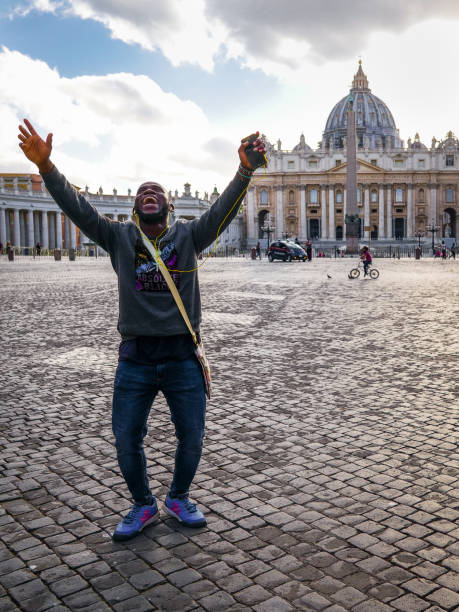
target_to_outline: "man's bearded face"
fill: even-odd
[[[148,224],[152,224],[164,222],[167,218],[168,213],[170,209],[169,200],[169,196],[166,190],[159,184],[155,182],[145,182],[138,188],[135,200],[134,209],[137,213],[141,221]]]

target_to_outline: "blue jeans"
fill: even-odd
[[[197,469],[201,457],[205,426],[206,397],[203,375],[198,361],[194,358],[181,361],[171,361],[156,365],[142,365],[129,361],[120,361],[116,373],[113,400],[112,423],[119,465],[134,502],[144,505],[152,505],[154,497],[151,492],[148,481],[143,440],[147,432],[147,420],[154,400],[158,391],[162,391],[168,403],[178,442],[175,455],[175,465],[172,483],[169,493],[172,497],[186,496]]]

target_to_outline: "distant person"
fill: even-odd
[[[259,241],[258,242],[256,248],[256,257],[258,257],[261,261],[261,245]]]
[[[3,244],[0,240],[0,255],[3,254]]]
[[[36,164],[49,192],[58,205],[86,236],[109,253],[113,267],[118,277],[119,299],[118,329],[122,337],[114,387],[112,421],[119,466],[132,497],[133,505],[130,511],[118,525],[112,536],[114,540],[127,540],[139,534],[145,526],[158,520],[159,512],[156,500],[149,486],[143,440],[147,432],[147,421],[154,400],[159,391],[163,393],[169,406],[177,440],[173,479],[163,507],[165,512],[187,527],[201,527],[207,525],[204,515],[189,499],[189,490],[201,457],[205,424],[206,396],[205,378],[197,357],[193,336],[189,332],[161,270],[167,267],[178,290],[197,336],[201,321],[200,293],[196,269],[198,254],[215,241],[219,230],[224,231],[237,214],[241,198],[248,188],[254,169],[247,155],[248,139],[241,143],[238,150],[240,164],[233,179],[212,206],[201,217],[190,222],[180,219],[168,225],[172,208],[168,191],[157,182],[149,181],[139,185],[135,199],[132,220],[121,222],[112,220],[99,213],[81,192],[76,191],[51,161],[52,133],[43,141],[28,120],[24,120],[25,126],[19,126],[20,147],[28,159]],[[265,144],[257,135],[252,145],[254,150],[265,155]],[[157,251],[152,255],[149,244],[157,245]],[[155,437],[163,444],[162,432]]]
[[[441,258],[445,261],[447,257],[447,249],[445,244],[442,244],[441,253]]]
[[[455,261],[455,251],[456,247],[455,243],[453,243],[450,248],[450,257],[452,257]]]
[[[38,241],[35,247],[36,252],[37,256],[40,256],[41,252],[41,245]]]
[[[363,246],[361,250],[361,252],[360,257],[363,263],[364,271],[364,276],[368,276],[368,268],[372,262],[372,257],[368,247],[367,246]]]
[[[309,241],[307,241],[306,246],[306,252],[308,261],[311,261],[312,259],[312,243]]]
[[[7,240],[6,245],[6,255],[8,255],[12,248],[11,244],[9,240]]]

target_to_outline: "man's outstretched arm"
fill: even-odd
[[[60,174],[50,159],[52,148],[52,133],[48,134],[46,140],[42,139],[28,120],[24,118],[24,125],[20,125],[18,137],[20,141],[19,145],[26,157],[36,165],[42,177],[49,192],[57,204],[63,211],[83,232],[88,237],[110,253],[113,240],[115,223],[99,213],[95,207]]]
[[[201,251],[212,243],[218,235],[222,233],[235,217],[241,204],[252,175],[254,169],[247,154],[247,147],[252,144],[254,150],[263,155],[265,154],[265,144],[261,138],[258,138],[258,132],[256,132],[257,137],[253,143],[245,139],[240,145],[238,151],[240,162],[239,170],[236,175],[223,192],[208,211],[201,216],[198,220],[194,222],[193,233],[193,237],[197,252]]]

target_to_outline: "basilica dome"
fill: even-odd
[[[367,78],[362,69],[361,61],[359,61],[359,68],[354,77],[350,94],[342,98],[334,107],[328,117],[323,135],[323,142],[326,148],[342,148],[347,129],[347,112],[352,96],[356,122],[357,142],[359,147],[367,146],[371,148],[385,147],[398,148],[402,146],[398,130],[391,112],[385,103],[371,92]]]

